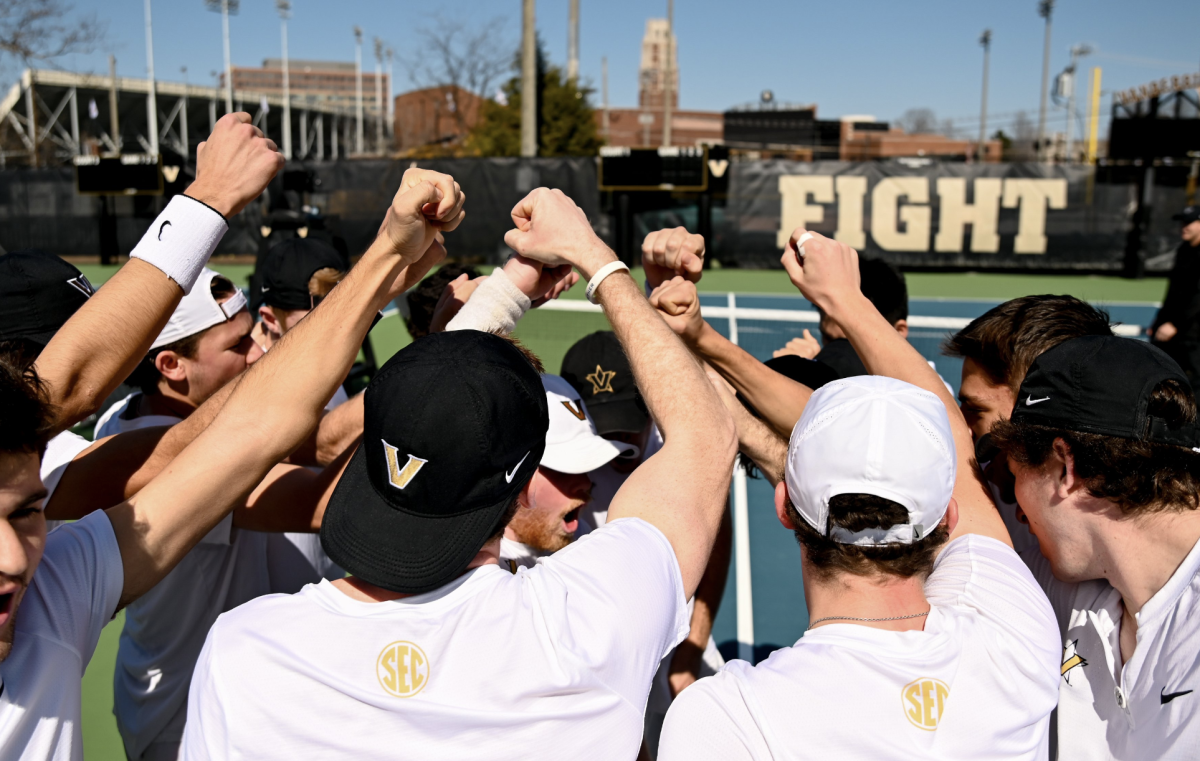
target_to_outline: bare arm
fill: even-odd
[[[782,260],[791,280],[807,298],[841,326],[856,351],[871,374],[887,376],[908,382],[937,395],[946,407],[954,439],[958,465],[954,496],[959,508],[959,521],[950,538],[972,533],[982,534],[1012,545],[1007,530],[986,488],[976,462],[971,434],[955,400],[937,374],[924,359],[872,306],[859,289],[858,254],[849,247],[815,233],[804,245],[806,253],[802,260],[797,255],[795,242],[805,231],[799,227],[793,234]]]
[[[725,508],[736,445],[736,433],[729,415],[692,354],[658,316],[627,272],[616,272],[603,281],[596,295],[630,362],[639,389],[664,437],[664,447],[630,475],[610,504],[609,521],[636,516],[656,526],[669,539],[679,563],[686,597],[692,597],[703,575]],[[507,244],[523,256],[550,262],[569,261],[588,279],[617,256],[595,236],[582,211],[560,191],[541,188],[532,192],[512,212],[517,228],[506,234]]]
[[[408,170],[374,243],[347,276],[317,308],[246,373],[213,423],[158,476],[134,497],[108,510],[122,556],[125,582],[120,604],[126,605],[156,584],[238,502],[260,482],[272,466],[294,449],[317,423],[330,396],[348,372],[377,311],[427,272],[444,251],[434,240],[436,231],[452,229],[461,221],[463,196],[451,177],[421,170]]]
[[[672,695],[676,695],[699,678],[704,653],[711,635],[713,623],[719,608],[725,587],[732,548],[732,523],[730,513],[726,510],[707,566],[695,594],[693,610],[688,637],[677,646],[669,667],[668,682]]]
[[[332,462],[349,446],[361,436],[363,424],[363,399],[361,392],[343,403],[325,413],[315,431],[287,458],[290,463],[300,465],[325,466]]]
[[[358,439],[320,472],[315,472],[305,467],[286,464],[276,465],[243,503],[236,506],[233,512],[233,526],[263,532],[280,532],[313,533],[319,531],[328,502],[341,475],[358,446]]]
[[[142,359],[180,301],[184,290],[155,266],[139,259],[131,259],[61,328],[40,355],[35,368],[47,385],[54,414],[50,434],[57,434],[93,413]],[[202,222],[213,227],[215,236],[201,254],[206,260],[226,227],[223,217],[235,214],[260,193],[283,165],[283,158],[257,128],[250,125],[250,115],[242,113],[223,116],[209,140],[199,145],[197,157],[197,178],[184,194],[212,208],[212,219]],[[161,235],[161,226],[156,222],[145,236]],[[179,242],[181,247],[199,245],[193,240]]]

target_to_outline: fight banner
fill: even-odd
[[[1121,270],[1137,192],[1136,184],[1110,184],[1094,181],[1092,167],[1036,164],[963,164],[921,161],[825,162],[758,161],[734,162],[723,231],[728,237],[724,247],[740,266],[775,266],[791,232],[799,225],[844,242],[868,256],[882,258],[901,266],[994,269]],[[1178,241],[1168,219],[1182,204],[1182,191],[1174,188],[1158,188],[1159,217],[1143,243],[1150,271],[1169,267],[1169,257]]]

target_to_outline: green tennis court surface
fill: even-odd
[[[964,320],[978,315],[995,303],[1023,295],[1042,293],[1070,294],[1110,308],[1115,318],[1130,324],[1146,324],[1165,291],[1165,279],[1153,278],[1137,281],[1102,276],[959,273],[907,273],[911,314]],[[798,566],[798,552],[793,535],[778,526],[771,504],[770,488],[762,481],[751,480],[748,485],[754,636],[757,655],[795,641],[807,623]],[[124,756],[112,713],[112,679],[118,635],[124,618],[120,614],[105,630],[83,683],[83,735],[86,761],[121,760]],[[704,306],[725,305],[728,293],[733,292],[739,308],[808,309],[782,271],[725,270],[707,271],[700,284]],[[535,310],[526,316],[516,332],[523,342],[543,359],[548,372],[558,372],[566,350],[583,335],[609,327],[602,314],[571,311]],[[762,359],[810,324],[738,318],[739,343]],[[736,629],[736,603],[735,564],[731,563],[730,575],[713,634],[727,656],[733,651]],[[411,342],[401,319],[393,313],[381,320],[370,337],[380,363]],[[957,365],[935,355],[945,329],[914,329],[913,343],[927,358],[936,360],[944,378],[957,387]],[[245,287],[252,266],[215,263],[213,267]],[[83,265],[79,268],[98,286],[116,272],[117,266]],[[564,298],[582,300],[583,285],[578,285]],[[728,319],[712,319],[715,328],[728,333]]]

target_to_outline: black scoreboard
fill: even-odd
[[[703,192],[708,190],[709,179],[708,156],[709,149],[705,147],[676,147],[646,148],[602,147],[600,151],[599,186],[602,191],[666,191]]]
[[[131,154],[113,158],[103,158],[96,156],[79,156],[75,158],[76,183],[77,193],[84,195],[163,195],[164,185],[161,157],[144,154]]]

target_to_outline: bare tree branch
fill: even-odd
[[[0,0],[0,55],[6,54],[20,60],[25,66],[36,62],[48,62],[55,58],[74,53],[85,54],[92,52],[105,40],[106,24],[93,15],[70,18],[74,7],[57,0]]]
[[[432,24],[419,30],[424,43],[412,57],[401,59],[417,87],[446,87],[455,120],[463,132],[470,127],[466,122],[467,110],[458,98],[462,91],[470,92],[482,98],[491,98],[493,88],[511,67],[513,60],[513,46],[505,33],[505,18],[499,17],[485,22],[476,28],[469,28],[466,22],[437,17]]]

